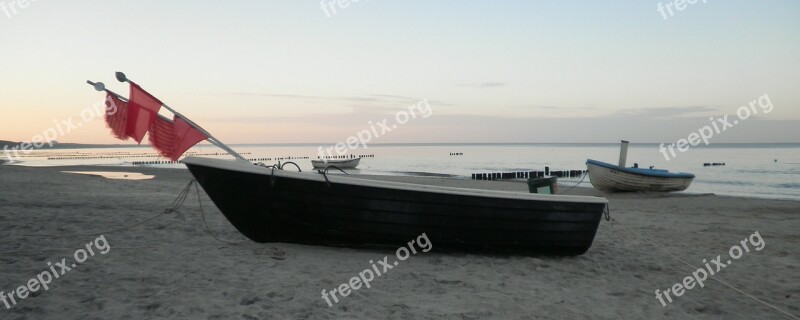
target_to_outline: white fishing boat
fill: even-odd
[[[319,168],[323,169],[329,167],[335,167],[341,169],[352,169],[357,167],[360,161],[361,157],[356,158],[346,159],[338,159],[316,160],[311,160],[313,168]]]
[[[665,192],[682,191],[687,189],[695,177],[693,173],[672,173],[667,170],[650,168],[625,167],[628,141],[622,141],[619,166],[595,160],[589,159],[586,161],[589,178],[591,183],[596,189],[607,192],[629,192],[633,191],[648,192]]]

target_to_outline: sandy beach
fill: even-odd
[[[0,319],[524,319],[756,319],[793,319],[765,303],[796,316],[800,315],[800,214],[800,202],[686,194],[609,194],[612,221],[603,221],[590,251],[577,257],[538,256],[534,257],[480,255],[438,251],[434,242],[429,253],[419,252],[374,281],[329,307],[319,292],[334,288],[395,250],[332,248],[279,243],[259,244],[242,238],[202,193],[202,205],[209,227],[222,242],[207,233],[194,188],[179,211],[159,216],[172,202],[191,179],[187,170],[113,167],[59,167],[35,168],[0,165],[0,289],[7,294],[63,259],[72,260],[75,252],[95,240],[95,254],[33,294],[7,307],[0,303]],[[713,276],[753,297],[750,297],[708,277],[703,288],[695,286],[663,307],[653,292],[668,289],[720,254],[725,261],[731,248],[757,231],[763,240],[762,250],[751,249]],[[422,183],[527,192],[525,184],[518,182],[475,181],[433,177],[370,177]],[[156,176],[148,180],[119,180],[62,171],[124,171]],[[576,188],[570,194],[601,195],[592,189]],[[101,254],[96,239],[102,234],[107,244],[107,253]],[[157,217],[133,228],[125,228],[153,217]]]

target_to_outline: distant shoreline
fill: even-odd
[[[532,142],[471,142],[469,143],[378,143],[370,144],[370,146],[395,147],[412,146],[534,146],[538,145],[555,146],[615,146],[619,144],[618,142],[608,143],[578,143],[574,142],[562,143]],[[46,144],[41,148],[34,150],[66,149],[84,149],[107,148],[133,148],[148,147],[148,144],[137,145],[133,144],[92,144],[70,143],[59,143],[51,147]],[[703,145],[696,146],[696,148],[714,148],[735,147],[758,148],[783,147],[800,147],[800,142],[793,143],[714,143],[707,146]],[[332,145],[336,143],[251,143],[229,144],[229,146],[240,146],[244,147],[253,146],[306,147],[314,147]],[[19,145],[22,142],[16,142],[0,140],[0,148],[12,148]],[[639,143],[631,142],[630,146],[657,146],[662,142],[643,142]],[[214,145],[205,143],[196,146],[210,147]]]

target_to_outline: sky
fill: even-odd
[[[387,0],[333,1],[102,1],[0,0],[0,140],[29,141],[45,132],[58,131],[57,141],[81,143],[125,143],[114,139],[100,116],[90,114],[104,97],[86,84],[85,80],[102,81],[111,89],[127,97],[128,85],[115,81],[114,71],[124,71],[129,78],[227,143],[335,143],[386,120],[393,129],[374,138],[372,143],[565,142],[673,142],[729,116],[728,121],[739,119],[736,125],[714,134],[713,141],[723,143],[747,142],[761,143],[800,142],[800,1],[698,1],[678,7],[671,1],[394,1]],[[431,107],[429,117],[416,116],[399,124],[397,115],[423,103]],[[748,118],[736,116],[753,101]]]

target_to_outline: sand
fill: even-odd
[[[765,244],[760,252],[753,249],[717,273],[716,278],[795,316],[800,315],[800,202],[683,194],[609,194],[612,221],[603,221],[591,250],[578,257],[515,257],[439,252],[434,242],[431,252],[418,253],[359,290],[330,307],[321,296],[321,289],[331,290],[394,251],[320,247],[278,243],[261,245],[242,238],[203,194],[203,208],[210,227],[218,238],[239,243],[220,242],[206,232],[195,192],[191,193],[178,213],[165,214],[133,228],[114,231],[155,216],[167,208],[191,178],[186,170],[142,168],[84,167],[30,168],[0,165],[0,290],[9,293],[65,257],[72,261],[74,252],[102,234],[110,248],[106,254],[97,253],[39,291],[7,309],[0,301],[0,319],[341,319],[654,319],[665,318],[732,319],[792,319],[788,316],[709,278],[703,288],[695,287],[664,307],[654,295],[656,289],[664,290],[696,271],[677,259],[699,266],[718,255],[727,256],[729,249],[758,230]],[[377,178],[446,185],[482,187],[526,192],[523,182],[482,182],[438,177],[377,177]],[[70,174],[61,171],[124,171],[156,176],[150,180],[113,180],[91,175]],[[575,188],[573,194],[599,194],[590,188]]]

